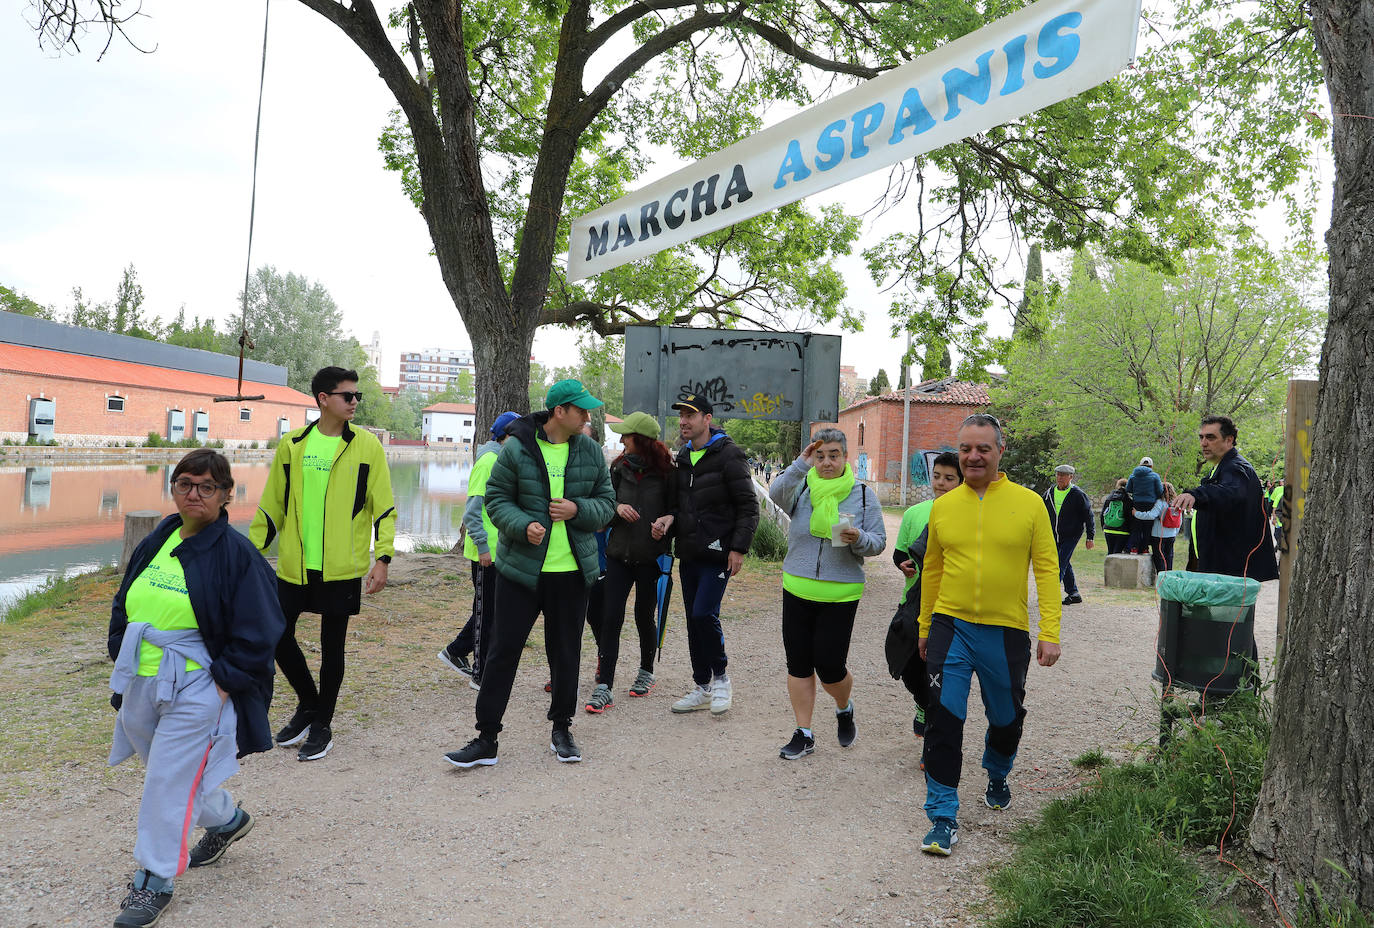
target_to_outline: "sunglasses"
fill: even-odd
[[[325,394],[332,396],[336,395],[343,397],[346,402],[361,402],[363,398],[363,392],[343,391],[332,391]]]
[[[969,416],[963,421],[962,425],[991,425],[1001,430],[1001,424],[997,418],[989,414],[974,414]]]

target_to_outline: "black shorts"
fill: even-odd
[[[303,586],[291,583],[278,577],[278,590],[279,600],[283,613],[288,616],[308,612],[328,616],[352,616],[361,612],[362,578],[327,581],[323,580],[321,571],[309,570],[307,574],[307,584]]]
[[[847,675],[846,663],[858,602],[825,603],[808,600],[783,590],[782,630],[788,675],[800,678],[810,678],[813,673],[825,684],[837,684]]]

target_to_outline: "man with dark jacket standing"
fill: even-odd
[[[604,455],[597,442],[581,433],[591,410],[604,405],[574,379],[556,382],[546,394],[546,410],[516,420],[506,427],[511,440],[505,442],[486,482],[486,511],[498,534],[496,600],[501,605],[494,617],[476,709],[477,738],[460,750],[445,754],[448,762],[463,768],[496,764],[499,734],[522,650],[540,612],[545,618],[545,646],[551,674],[551,703],[547,718],[553,723],[550,747],[560,762],[578,762],[583,758],[569,731],[576,708],[581,643],[589,587],[601,574],[595,534],[612,520],[616,504]]]
[[[1260,482],[1252,466],[1235,448],[1239,430],[1227,416],[1206,416],[1198,429],[1202,456],[1214,467],[1197,488],[1176,496],[1174,505],[1185,513],[1193,511],[1196,569],[1202,572],[1248,577],[1262,582],[1278,578],[1278,567],[1271,534],[1268,529]]]
[[[1061,464],[1055,468],[1056,485],[1045,492],[1044,499],[1057,544],[1060,576],[1065,594],[1062,605],[1082,604],[1071,563],[1071,558],[1085,529],[1087,533],[1086,548],[1093,549],[1095,529],[1090,501],[1085,492],[1073,482],[1075,468],[1068,464]]]
[[[688,393],[671,406],[680,416],[680,433],[685,443],[677,457],[678,511],[675,523],[680,577],[687,620],[689,650],[695,687],[671,707],[673,712],[682,714],[709,707],[713,715],[721,715],[732,707],[732,685],[726,673],[727,661],[719,612],[728,580],[740,571],[758,523],[759,509],[746,456],[721,429],[712,428],[713,405],[703,397]]]

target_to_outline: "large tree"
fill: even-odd
[[[1251,846],[1274,862],[1277,889],[1290,900],[1295,884],[1317,884],[1328,900],[1351,893],[1363,912],[1374,911],[1374,794],[1364,779],[1374,766],[1374,521],[1365,515],[1374,496],[1374,472],[1364,452],[1374,441],[1374,162],[1374,4],[1367,0],[1311,0],[1310,8],[1329,93],[1335,172],[1331,226],[1328,232],[1330,306],[1327,333],[1320,360],[1320,391],[1314,423],[1310,477],[1275,693],[1274,729],[1257,809],[1250,831]]]
[[[1324,317],[1313,283],[1315,261],[1299,252],[1278,257],[1255,245],[1188,255],[1176,276],[1126,260],[1093,261],[1078,255],[1070,282],[1044,318],[1045,331],[1038,339],[1016,338],[1009,354],[1007,385],[993,391],[997,404],[1015,409],[1018,428],[1034,433],[1055,433],[1067,443],[1066,460],[1078,466],[1090,484],[1101,486],[1128,472],[1144,452],[1154,456],[1157,470],[1178,486],[1190,480],[1198,462],[1194,433],[1200,416],[1211,413],[1229,415],[1238,421],[1245,450],[1264,475],[1277,448],[1287,379],[1311,364]]]

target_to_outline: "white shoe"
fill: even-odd
[[[695,687],[684,696],[673,704],[671,708],[672,712],[682,714],[704,709],[713,705],[713,689],[707,685],[700,685]]]
[[[726,677],[717,677],[712,680],[710,691],[710,707],[712,715],[721,715],[730,709],[732,704],[732,686],[730,680]]]

